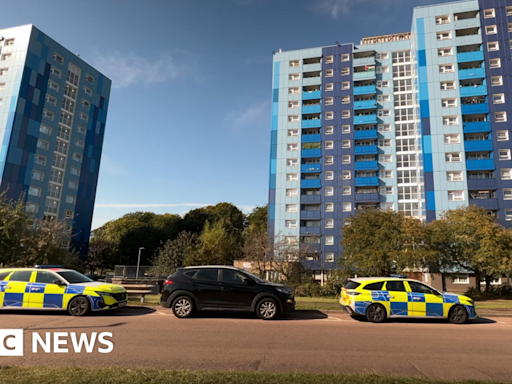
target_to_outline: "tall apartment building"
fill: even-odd
[[[291,242],[300,240],[309,244],[318,254],[312,257],[314,269],[331,269],[342,252],[340,227],[356,210],[368,206],[393,209],[429,222],[438,218],[443,211],[472,203],[483,207],[503,225],[510,228],[512,219],[512,172],[510,120],[512,121],[512,0],[469,0],[414,8],[411,32],[363,38],[360,45],[349,44],[274,53],[273,76],[269,208],[269,235],[282,236]]]
[[[74,54],[31,25],[0,30],[0,192],[7,191],[8,197],[17,199],[24,194],[28,208],[39,218],[66,220],[71,240],[62,245],[76,248],[84,257],[87,252],[110,93],[111,81]]]

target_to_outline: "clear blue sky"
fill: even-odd
[[[137,210],[183,214],[194,207],[226,201],[234,203],[246,212],[267,202],[268,188],[272,50],[288,50],[360,41],[361,36],[410,31],[412,6],[440,3],[444,0],[118,0],[19,0],[3,2],[0,14],[0,29],[25,24],[32,24],[100,70],[113,81],[93,224],[95,229],[107,221]]]

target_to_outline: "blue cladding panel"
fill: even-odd
[[[431,210],[435,211],[435,192],[433,191],[427,191],[426,194],[427,205],[429,208],[429,210]]]
[[[426,53],[424,49],[420,50],[419,50],[417,54],[418,54],[418,64],[421,68],[422,67],[426,66]]]

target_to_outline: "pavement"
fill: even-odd
[[[117,311],[97,313],[81,318],[71,317],[64,313],[48,312],[0,311],[0,328],[24,328],[24,357],[0,357],[0,366],[16,365],[25,366],[43,365],[52,366],[106,367],[110,366],[185,369],[329,373],[355,373],[366,372],[384,375],[412,376],[434,379],[474,379],[504,381],[512,379],[512,317],[481,318],[469,324],[455,325],[439,320],[391,320],[380,325],[353,319],[347,314],[340,311],[299,311],[274,321],[259,320],[251,314],[205,313],[190,319],[176,319],[168,308],[128,307]],[[108,354],[98,353],[97,348],[91,353],[44,353],[40,347],[38,353],[32,353],[32,332],[45,336],[45,332],[75,332],[80,333],[113,332],[114,350]],[[68,346],[72,350],[70,340]]]

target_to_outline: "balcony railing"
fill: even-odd
[[[487,103],[481,103],[479,104],[466,104],[461,106],[461,110],[462,114],[478,114],[482,113],[484,114],[489,113],[489,108]]]
[[[321,165],[319,164],[302,164],[301,167],[301,172],[304,173],[316,173],[321,172]]]
[[[319,148],[315,148],[313,149],[305,149],[301,150],[301,156],[304,157],[320,157],[321,155],[321,149]]]
[[[494,198],[480,199],[471,199],[471,197],[469,201],[471,205],[472,204],[476,205],[483,208],[487,210],[498,210],[499,208],[498,199]]]
[[[467,152],[478,151],[491,151],[492,149],[492,140],[480,140],[476,141],[464,141],[465,149]]]
[[[321,201],[321,195],[301,195],[300,198],[300,202],[304,204],[305,203],[320,203]]]
[[[377,115],[375,114],[372,114],[368,115],[355,115],[354,118],[354,124],[376,124],[377,122]]]
[[[321,90],[317,90],[319,91],[303,92],[302,93],[302,100],[320,99],[321,97]]]
[[[366,86],[360,86],[354,87],[353,92],[354,95],[375,94],[376,92],[376,86],[374,85],[368,85]]]
[[[487,178],[489,179],[468,179],[467,181],[468,189],[474,190],[487,189],[495,189],[497,188],[497,184],[496,179],[492,178]]]
[[[320,179],[316,179],[306,180],[302,179],[301,182],[301,188],[320,188],[321,186],[321,181]]]
[[[355,110],[362,109],[368,109],[377,108],[377,104],[376,99],[370,99],[372,100],[368,100],[354,101],[353,105],[353,109]]]
[[[374,55],[369,57],[358,58],[354,58],[353,61],[353,66],[356,67],[364,65],[374,65],[376,64]]]
[[[491,132],[489,121],[483,121],[481,122],[464,122],[463,125],[463,132],[466,133]]]
[[[378,162],[376,161],[357,161],[353,164],[355,164],[355,169],[356,171],[367,170],[377,170],[378,168]]]
[[[455,46],[472,45],[477,44],[481,44],[482,42],[482,37],[480,34],[477,34],[473,35],[459,36],[455,37]]]
[[[495,168],[493,159],[482,159],[480,160],[467,160],[466,163],[466,167],[467,171],[489,170],[494,170]]]
[[[458,63],[468,62],[475,61],[483,61],[484,59],[484,55],[482,50],[478,50],[480,51],[465,52],[459,53],[457,55],[457,59]]]
[[[356,193],[355,196],[355,201],[358,202],[379,202],[380,198],[378,193]]]
[[[468,69],[463,69],[458,71],[459,75],[459,79],[462,80],[471,79],[484,78],[486,77],[484,68],[472,68]]]
[[[480,25],[480,19],[478,18],[467,18],[469,19],[456,20],[453,22],[455,30],[456,29],[464,29],[468,28],[479,27]]]
[[[378,177],[355,177],[355,186],[361,186],[359,187],[368,186],[378,186],[379,184],[379,182]]]
[[[319,142],[321,141],[321,135],[319,134],[309,134],[307,135],[302,135],[301,137],[301,141],[302,143]]]
[[[302,69],[303,72],[310,72],[321,71],[322,69],[322,64],[320,63],[314,63],[312,64],[303,64]]]
[[[469,86],[461,87],[460,89],[460,93],[461,97],[474,96],[487,95],[487,89],[486,85],[482,84],[484,85],[473,86]]]
[[[359,72],[353,73],[353,79],[354,81],[361,80],[374,79],[376,76],[375,70],[368,70],[370,71]]]
[[[321,105],[310,105],[308,106],[302,106],[302,114],[315,113],[320,113],[321,111]]]
[[[354,148],[354,152],[356,155],[361,154],[378,154],[377,145],[370,145],[368,146],[355,146]]]
[[[321,234],[321,231],[320,226],[301,226],[300,229],[300,234],[303,235],[317,235]]]
[[[321,84],[322,79],[321,76],[315,76],[313,77],[303,78],[302,83],[304,85],[317,85]]]
[[[300,213],[300,218],[303,219],[314,219],[321,218],[321,211],[319,210],[301,210]]]
[[[355,131],[354,134],[354,138],[355,140],[362,139],[377,139],[377,130],[375,129],[371,129],[373,130],[367,130]]]
[[[302,120],[301,127],[304,128],[317,128],[321,127],[321,119],[311,119],[309,120]]]

